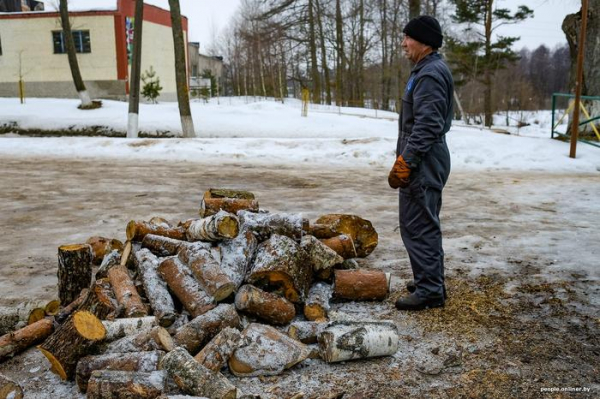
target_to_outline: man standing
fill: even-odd
[[[444,280],[444,256],[439,215],[442,203],[442,192],[450,172],[450,156],[445,137],[450,128],[453,114],[453,80],[450,70],[437,51],[442,45],[443,37],[439,22],[431,16],[420,16],[409,21],[403,31],[405,35],[402,44],[404,54],[414,64],[403,96],[399,124],[399,135],[397,147],[397,159],[388,177],[389,185],[395,189],[400,188],[399,201],[399,213],[401,236],[409,256],[414,279],[407,287],[411,294],[398,300],[395,306],[401,310],[419,310],[444,306],[446,295]]]

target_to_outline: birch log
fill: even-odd
[[[118,303],[123,306],[125,317],[141,317],[147,315],[147,310],[142,301],[133,281],[124,265],[124,259],[122,259],[120,265],[112,267],[107,273]]]
[[[51,315],[52,312],[57,310],[52,308],[58,303],[55,301],[47,301],[36,300],[32,301],[24,302],[11,306],[0,306],[0,336],[33,323],[43,318],[48,314]]]
[[[183,348],[177,348],[164,356],[159,363],[159,368],[166,371],[177,384],[185,393],[212,398],[225,399],[235,399],[237,395],[237,388],[221,374],[210,370],[200,364]]]
[[[189,241],[207,241],[212,242],[224,239],[230,239],[236,237],[239,232],[239,220],[235,215],[224,211],[220,211],[214,215],[197,220],[191,222],[187,228],[186,235]]]
[[[32,324],[10,333],[4,335],[0,337],[0,362],[12,357],[32,346],[45,340],[54,330],[54,326],[51,319],[42,319]]]
[[[0,399],[23,399],[23,391],[20,385],[14,381],[5,376],[0,373]]]
[[[106,330],[105,342],[110,342],[139,332],[142,330],[147,330],[157,326],[157,319],[153,316],[146,316],[148,317],[118,319],[111,321],[101,321]]]
[[[332,296],[333,289],[332,286],[323,282],[318,282],[311,287],[309,294],[304,306],[304,314],[307,320],[312,321],[324,321],[327,319],[330,308],[330,300]]]
[[[252,212],[258,212],[259,208],[258,202],[255,198],[254,194],[245,191],[233,190],[209,189],[211,190],[206,191],[201,202],[199,214],[202,218],[210,216],[215,214],[222,210],[232,214],[236,214],[243,209]]]
[[[347,235],[343,234],[330,238],[325,238],[320,240],[322,243],[333,250],[344,259],[351,259],[357,257],[357,253],[352,238]]]
[[[135,262],[140,274],[146,295],[155,316],[161,326],[166,327],[170,326],[176,318],[176,314],[173,300],[168,290],[166,281],[160,277],[158,272],[159,262],[158,258],[147,249],[142,249],[134,253]]]
[[[240,331],[234,328],[226,327],[215,336],[194,358],[198,362],[208,369],[214,371],[219,371],[226,365],[228,360],[236,348],[237,349],[242,343]]]
[[[221,301],[228,297],[235,289],[235,285],[222,270],[220,264],[214,258],[209,250],[202,248],[195,248],[185,247],[180,250],[180,259],[187,259],[187,265],[203,290],[217,302]]]
[[[104,257],[99,267],[96,272],[95,277],[96,280],[107,278],[109,269],[120,264],[121,262],[121,254],[117,250],[113,250]]]
[[[70,245],[63,245],[58,248],[58,289],[60,302],[64,306],[68,305],[78,297],[82,289],[89,287],[92,275],[92,249],[90,245],[86,244],[74,244]]]
[[[304,218],[300,214],[280,213],[271,213],[265,212],[257,213],[245,211],[240,211],[238,214],[243,231],[252,231],[257,237],[260,243],[275,234],[286,236],[298,242],[300,241],[305,231],[308,231],[308,220]]]
[[[141,242],[147,234],[152,234],[167,237],[178,240],[186,240],[186,230],[182,227],[176,227],[166,226],[161,224],[157,225],[149,222],[139,221],[133,221],[133,220],[128,223],[126,230],[127,239],[130,241],[134,241]]]
[[[236,290],[242,285],[247,274],[254,259],[258,243],[256,238],[252,232],[248,231],[242,231],[236,238],[229,240],[224,240],[219,243],[221,255],[221,260],[220,265],[222,270],[234,284]]]
[[[147,234],[142,241],[142,247],[147,249],[157,256],[162,257],[172,256],[176,255],[180,248],[189,244],[188,242],[174,239],[167,237],[151,234]]]
[[[160,371],[150,372],[120,371],[118,370],[96,370],[92,374],[87,387],[87,398],[90,399],[152,399],[160,397],[166,386],[166,373]]]
[[[112,239],[98,236],[90,237],[90,238],[85,242],[91,246],[93,258],[92,259],[92,263],[95,265],[100,265],[106,255],[112,252],[113,250],[122,251],[124,246],[122,242],[116,239]]]
[[[94,282],[90,288],[85,298],[78,309],[88,311],[97,317],[102,320],[109,319],[113,319],[119,316],[122,309],[115,297],[111,283],[108,279],[99,279]]]
[[[295,307],[291,302],[275,294],[266,292],[251,285],[244,285],[238,291],[235,298],[235,303],[236,309],[257,317],[265,321],[270,324],[275,324],[284,325],[289,323],[295,316]]]
[[[342,263],[344,259],[332,249],[311,235],[307,235],[302,238],[301,246],[307,255],[307,258],[311,265],[314,275],[322,279],[329,279],[332,275],[334,266]]]
[[[172,350],[174,347],[174,342],[167,330],[159,326],[149,329],[142,330],[136,334],[127,336],[126,336],[111,343],[106,347],[105,353],[125,353],[149,351],[153,351],[158,350],[167,352]]]
[[[378,243],[378,235],[373,227],[371,222],[355,215],[339,214],[328,214],[320,217],[311,228],[311,233],[318,238],[330,238],[334,235],[346,234],[351,237],[354,243],[358,257],[366,257],[374,250]],[[327,234],[323,234],[323,231],[327,231]],[[324,230],[323,225],[326,227]]]
[[[398,349],[398,333],[396,325],[391,321],[383,321],[379,322],[336,322],[330,323],[324,331],[318,335],[319,346],[322,358],[328,363],[367,358],[393,355]]]
[[[364,300],[384,300],[389,295],[390,281],[390,275],[381,271],[375,270],[370,270],[359,269],[355,270],[335,270],[334,294],[336,298],[355,300],[359,301]]]
[[[317,343],[318,336],[320,332],[324,330],[328,323],[319,322],[311,321],[296,321],[291,324],[288,329],[288,335],[292,338],[297,340],[305,344],[313,344]]]

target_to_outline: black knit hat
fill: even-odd
[[[440,25],[436,18],[422,14],[421,16],[414,18],[407,23],[403,30],[404,33],[414,39],[435,49],[442,47],[443,37]]]

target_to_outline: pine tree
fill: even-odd
[[[145,71],[144,72],[141,77],[143,84],[142,92],[141,93],[144,98],[154,104],[158,103],[156,99],[158,98],[163,88],[160,84],[160,80],[152,66],[150,66],[150,69]]]

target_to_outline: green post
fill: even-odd
[[[551,138],[554,138],[554,127],[555,113],[556,101],[556,97],[555,93],[553,93],[552,98],[552,108],[551,127]]]

